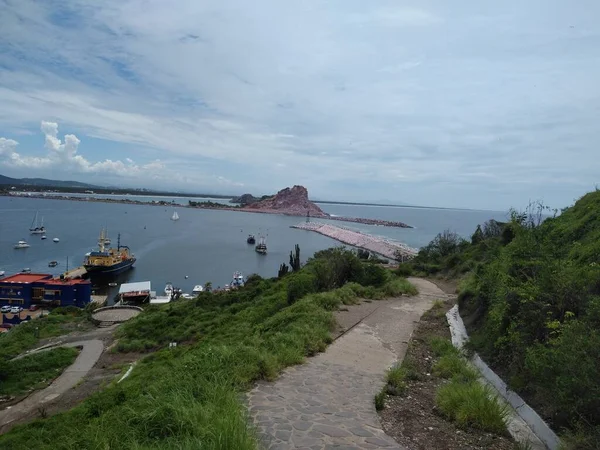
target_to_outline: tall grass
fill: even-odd
[[[466,382],[453,380],[439,388],[436,397],[436,404],[442,413],[462,427],[472,427],[491,432],[502,434],[506,434],[506,420],[509,410],[507,405],[499,402],[489,387],[476,381]]]
[[[30,355],[20,359],[5,362],[0,365],[0,395],[17,395],[32,389],[43,387],[50,381],[60,375],[64,369],[72,364],[75,360],[78,354],[78,350],[74,348],[57,348]]]

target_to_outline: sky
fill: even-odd
[[[600,182],[600,3],[596,0],[560,1],[370,0],[247,1],[81,0],[0,0],[0,174],[15,177],[40,177],[77,180],[96,184],[230,194],[267,194],[297,183],[306,186],[312,199],[398,203],[432,206],[492,209],[523,208],[531,200],[541,200],[551,207],[565,207]]]

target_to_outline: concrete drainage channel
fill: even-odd
[[[516,393],[507,388],[506,383],[475,353],[470,361],[479,371],[482,376],[481,381],[491,386],[514,410],[514,414],[509,419],[508,430],[515,440],[519,442],[528,442],[534,450],[558,450],[560,446],[560,441],[558,437],[537,413]],[[461,350],[468,339],[468,335],[462,319],[459,313],[457,304],[445,314],[449,324],[453,345]]]

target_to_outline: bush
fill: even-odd
[[[396,269],[395,270],[396,275],[400,276],[401,277],[408,277],[412,275],[413,273],[413,266],[408,263],[400,263]]]
[[[379,411],[383,410],[385,408],[385,404],[386,394],[383,390],[376,394],[374,398],[375,406],[376,410]]]
[[[386,389],[388,394],[393,395],[400,395],[404,393],[407,387],[406,381],[407,377],[407,370],[401,365],[395,365],[388,370],[386,377],[387,385]]]
[[[436,405],[443,414],[463,428],[472,427],[499,434],[506,434],[506,421],[509,411],[508,406],[499,402],[489,387],[476,382],[465,383],[453,380],[439,388],[436,395]]]
[[[289,276],[287,288],[287,303],[291,305],[298,300],[308,294],[316,292],[317,280],[313,274],[307,273],[299,273]]]
[[[363,273],[362,278],[360,281],[362,285],[379,287],[386,283],[388,279],[388,271],[380,266],[375,264],[368,263],[363,265]]]
[[[458,356],[460,355],[460,351],[455,347],[450,340],[442,337],[435,336],[430,338],[428,343],[432,350],[435,356],[439,357],[447,355]]]

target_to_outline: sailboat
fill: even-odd
[[[31,226],[29,230],[31,234],[45,234],[46,230],[43,224],[43,218],[42,216],[41,221],[42,222],[38,223],[38,212],[36,211],[35,215],[32,222]]]
[[[171,220],[175,221],[179,220],[178,212],[174,211],[173,216],[172,215]]]

